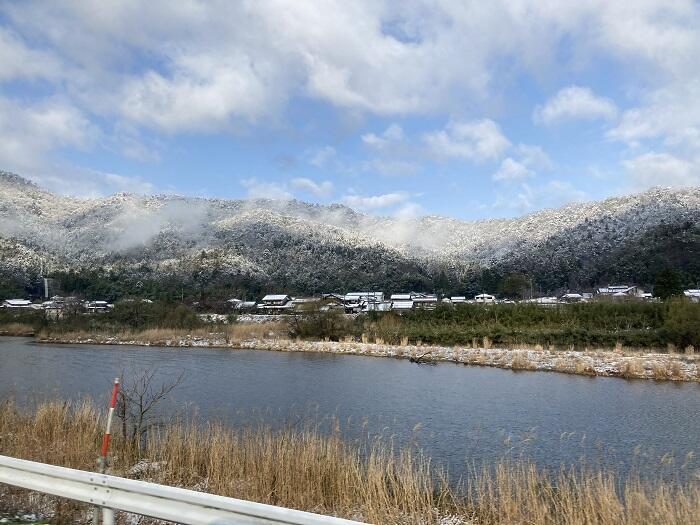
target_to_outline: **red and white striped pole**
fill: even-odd
[[[106,429],[103,438],[100,456],[100,464],[101,472],[104,473],[107,467],[107,454],[111,437],[111,427],[113,416],[115,410],[119,389],[119,378],[115,378],[114,381],[112,395],[107,420]]]

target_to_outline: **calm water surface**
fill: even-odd
[[[125,346],[40,345],[23,338],[0,338],[0,399],[12,397],[24,405],[55,397],[66,399],[88,396],[106,404],[112,378],[123,373],[129,378],[148,368],[156,371],[158,383],[177,377],[184,371],[184,381],[171,395],[167,413],[178,412],[205,420],[218,419],[238,426],[263,422],[275,426],[296,425],[311,418],[325,428],[333,417],[339,419],[346,438],[363,440],[379,434],[399,445],[415,445],[455,473],[466,465],[508,456],[527,456],[543,466],[577,463],[581,457],[624,471],[633,466],[658,474],[700,479],[700,461],[688,458],[688,453],[700,453],[700,385],[585,377],[553,373],[520,372],[452,364],[418,365],[402,360],[323,354],[211,349],[181,349]]]

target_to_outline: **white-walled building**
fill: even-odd
[[[20,309],[30,309],[34,307],[33,303],[29,300],[25,299],[8,299],[3,301],[2,306],[3,308]]]
[[[485,293],[475,295],[474,302],[481,304],[491,304],[496,302],[496,300],[495,296]]]

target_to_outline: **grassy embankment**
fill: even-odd
[[[569,305],[553,308],[525,304],[441,306],[434,311],[415,311],[400,315],[389,313],[362,315],[353,318],[311,309],[303,314],[286,316],[287,320],[273,323],[241,323],[232,318],[228,324],[205,324],[193,310],[183,305],[160,303],[122,303],[109,313],[91,316],[73,315],[59,321],[49,321],[37,313],[26,313],[19,317],[6,313],[0,314],[0,331],[4,321],[24,330],[31,323],[38,340],[53,342],[127,343],[170,346],[212,346],[261,348],[285,351],[314,351],[400,357],[414,357],[426,354],[428,359],[523,370],[547,370],[586,375],[610,375],[628,378],[650,378],[662,380],[699,380],[700,372],[695,347],[700,348],[700,305],[680,300],[674,300],[664,303],[600,303]],[[336,345],[326,345],[323,341],[341,341]]]
[[[545,307],[527,304],[471,305],[440,305],[435,311],[411,311],[401,315],[392,312],[368,314],[349,319],[337,313],[326,313],[310,310],[301,315],[288,316],[287,331],[293,338],[340,341],[347,338],[380,340],[388,344],[416,344],[478,346],[487,339],[493,346],[506,347],[519,345],[561,348],[624,348],[655,349],[700,347],[700,304],[676,299],[661,303],[625,302],[602,302]],[[182,304],[133,302],[118,304],[113,311],[97,316],[73,315],[56,322],[45,319],[40,312],[14,313],[0,311],[0,326],[19,323],[32,326],[35,331],[50,335],[73,333],[112,335],[156,330],[190,331],[206,327],[193,310]]]
[[[585,468],[545,472],[526,462],[513,461],[464,470],[460,485],[446,483],[446,475],[425,458],[408,449],[396,453],[386,441],[376,441],[369,449],[344,442],[338,434],[322,435],[311,426],[305,431],[282,430],[277,433],[267,428],[234,429],[218,425],[199,427],[184,423],[173,423],[150,435],[143,451],[116,435],[113,444],[112,473],[229,496],[384,524],[465,524],[469,523],[576,524],[673,524],[694,523],[700,513],[700,486],[696,483],[643,482],[634,477],[621,480],[611,473]],[[99,413],[91,403],[44,403],[31,413],[20,411],[11,403],[0,404],[0,454],[89,470],[93,469],[103,427]],[[51,523],[71,523],[87,517],[85,506],[2,486],[0,490],[0,503],[5,509],[37,511],[52,516]]]
[[[6,323],[0,324],[0,336],[9,336],[26,337],[35,335],[34,327],[32,324],[17,322],[10,322]]]
[[[603,302],[546,307],[528,304],[470,305],[442,306],[433,312],[413,311],[401,316],[393,315],[368,316],[363,322],[363,330],[371,336],[380,337],[385,341],[395,343],[402,339],[419,340],[428,344],[455,345],[475,345],[487,337],[495,346],[510,345],[537,345],[561,348],[614,348],[620,345],[627,348],[662,349],[671,346],[682,349],[690,345],[700,346],[700,305],[681,300],[673,300],[665,303],[625,302],[621,303]]]

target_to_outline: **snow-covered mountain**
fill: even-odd
[[[434,216],[401,219],[364,215],[342,205],[321,206],[297,201],[204,199],[168,195],[148,196],[121,193],[104,198],[84,199],[55,195],[16,175],[0,171],[0,279],[26,287],[35,281],[43,265],[53,275],[74,271],[127,280],[170,280],[207,285],[231,282],[298,291],[313,292],[375,286],[387,290],[431,288],[439,276],[442,287],[466,292],[495,285],[507,273],[519,272],[529,275],[545,290],[592,285],[613,280],[652,282],[655,271],[668,266],[681,270],[689,281],[700,279],[700,189],[653,189],[641,194],[545,210],[518,218],[469,222]]]

